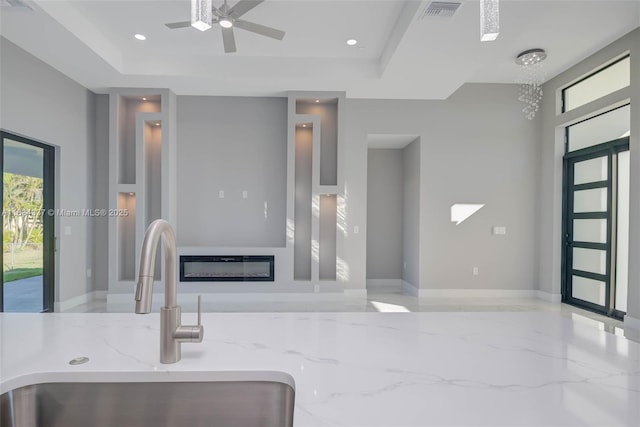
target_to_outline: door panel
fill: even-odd
[[[607,251],[605,250],[590,249],[586,248],[573,247],[572,259],[573,261],[573,269],[598,274],[605,275],[607,271]]]
[[[628,173],[625,169],[628,155],[628,136],[597,146],[565,154],[565,190],[563,272],[563,301],[605,314],[621,317],[626,309],[626,277],[628,266]]]
[[[584,184],[593,182],[606,181],[608,176],[608,157],[599,157],[592,159],[583,161],[574,164],[574,185]]]
[[[606,302],[606,282],[600,281],[578,276],[572,276],[572,298],[585,301],[600,306],[604,306]]]
[[[574,197],[573,212],[577,213],[594,212],[607,212],[607,199],[608,193],[607,188],[596,188],[577,191],[574,192]]]
[[[53,295],[53,217],[43,214],[53,206],[53,148],[2,131],[2,171],[3,185],[2,189],[3,203],[3,248],[2,257],[3,273],[0,289],[0,311],[11,312],[39,312],[52,311]]]
[[[610,240],[611,226],[610,215],[611,179],[611,153],[609,149],[603,152],[574,156],[567,159],[566,167],[568,171],[567,188],[567,202],[570,207],[565,214],[565,236],[566,288],[565,299],[569,302],[601,312],[606,312],[608,293],[610,282]]]
[[[581,242],[592,242],[604,244],[607,240],[607,219],[573,219],[573,240]]]
[[[622,313],[627,311],[628,270],[629,260],[629,210],[630,188],[630,151],[623,151],[618,154],[617,171],[618,180],[617,183],[617,198],[616,257],[616,279],[615,310]]]

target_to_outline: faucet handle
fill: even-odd
[[[198,326],[202,325],[201,318],[201,295],[198,295],[197,302],[197,324]]]
[[[203,338],[204,330],[201,319],[201,295],[198,295],[197,312],[197,325],[192,326],[182,325],[178,325],[173,334],[173,338],[181,342],[201,342]]]

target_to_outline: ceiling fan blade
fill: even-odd
[[[184,28],[192,26],[190,21],[181,21],[183,22],[178,22],[164,24],[169,28],[172,29]]]
[[[242,29],[261,35],[279,40],[283,39],[285,35],[284,31],[279,30],[251,22],[242,20],[235,20],[234,25]]]
[[[233,15],[234,18],[238,18],[257,6],[265,0],[241,0],[237,3],[228,11],[229,15]]]
[[[231,53],[236,52],[235,36],[234,35],[233,28],[221,28],[222,32],[223,41],[224,49],[225,53]]]
[[[225,6],[223,5],[223,7],[219,8],[214,7],[216,6],[212,6],[212,13],[214,17],[220,17],[224,16],[224,13],[222,9]]]

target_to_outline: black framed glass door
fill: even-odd
[[[54,290],[54,216],[47,211],[54,209],[54,148],[1,130],[2,149],[0,155],[3,181],[2,192],[3,205],[2,214],[2,227],[3,245],[2,258],[3,274],[0,283],[0,311],[9,312],[46,312],[53,311]]]
[[[565,155],[564,162],[565,178],[563,280],[563,301],[598,312],[620,318],[624,313],[616,307],[616,272],[618,207],[618,153],[629,150],[629,138],[625,137],[610,142],[571,152]]]

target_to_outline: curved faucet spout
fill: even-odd
[[[175,307],[177,304],[177,292],[176,269],[177,259],[176,252],[176,240],[174,232],[170,224],[164,220],[159,219],[152,222],[147,229],[144,238],[141,253],[139,269],[139,278],[137,283],[135,299],[136,303],[135,312],[140,314],[151,313],[153,287],[156,255],[159,244],[159,240],[162,239],[165,257],[165,269],[164,273],[165,287],[165,307]]]
[[[181,358],[181,343],[186,342],[202,342],[204,330],[201,321],[200,297],[198,297],[198,324],[191,326],[181,325],[181,308],[177,305],[176,248],[176,241],[174,232],[170,224],[164,220],[159,219],[152,222],[147,229],[144,238],[141,253],[139,272],[139,278],[137,284],[135,298],[136,303],[135,312],[141,314],[151,312],[155,264],[155,260],[160,239],[162,238],[165,256],[165,268],[164,272],[165,290],[165,306],[160,309],[160,363],[177,363]]]

